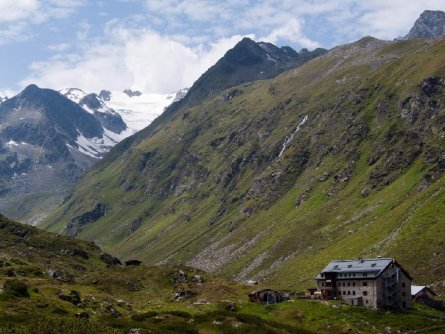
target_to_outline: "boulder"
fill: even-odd
[[[191,297],[193,294],[192,292],[188,290],[183,290],[185,291],[179,291],[172,297],[172,301],[173,300],[178,302],[186,299]]]
[[[184,271],[180,270],[178,271],[177,271],[171,280],[172,284],[188,283],[188,278],[186,273]]]
[[[105,253],[101,255],[100,259],[107,264],[108,267],[119,266],[117,265],[122,265],[122,262],[116,257],[114,257],[106,253]]]
[[[90,314],[89,313],[84,311],[85,312],[79,312],[75,314],[76,319],[77,318],[84,319],[88,319],[90,318]]]

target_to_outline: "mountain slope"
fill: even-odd
[[[18,95],[0,104],[0,210],[13,216],[36,222],[49,210],[57,206],[66,194],[71,185],[87,168],[91,167],[109,146],[105,137],[105,131],[98,119],[74,103],[57,92],[49,89],[41,89],[34,85],[30,85]]]
[[[311,51],[304,49],[298,53],[289,47],[278,47],[272,44],[263,42],[257,43],[249,38],[245,38],[227,52],[215,65],[210,68],[194,83],[190,89],[178,92],[177,96],[164,112],[145,128],[122,142],[113,149],[101,165],[105,165],[111,160],[115,159],[128,148],[153,135],[175,117],[179,110],[192,107],[208,98],[216,96],[227,89],[240,84],[276,77],[278,75],[291,68],[296,68],[328,51],[322,48]],[[221,98],[229,101],[241,92],[236,90]]]
[[[247,84],[231,89],[194,107],[181,109],[162,127],[145,139],[124,143],[128,149],[110,155],[82,179],[71,198],[52,215],[42,227],[62,233],[73,231],[77,237],[94,241],[124,257],[136,256],[152,263],[184,263],[242,281],[252,278],[294,287],[312,286],[315,274],[331,259],[382,256],[396,257],[410,272],[417,283],[433,285],[436,290],[443,292],[445,268],[443,236],[445,232],[440,213],[444,209],[445,193],[443,137],[445,108],[445,64],[441,56],[445,51],[445,40],[430,42],[418,40],[389,43],[365,37],[358,42],[333,49],[327,54],[271,80]],[[105,214],[86,221],[81,218],[99,205],[104,208]]]
[[[88,333],[120,334],[135,333],[157,333],[161,334],[178,333],[261,333],[282,334],[293,333],[308,334],[312,333],[329,334],[356,332],[367,334],[383,333],[390,328],[394,332],[416,332],[441,333],[445,327],[444,313],[417,304],[408,312],[377,312],[373,310],[348,306],[337,301],[325,302],[298,299],[272,306],[248,302],[247,297],[252,288],[184,267],[175,268],[119,265],[118,260],[104,253],[94,244],[49,233],[11,221],[0,215],[0,333],[40,334],[57,333],[71,334]],[[182,291],[191,294],[183,300],[174,297]]]
[[[425,10],[417,20],[405,39],[428,38],[438,38],[445,35],[445,12],[441,11],[435,11]]]

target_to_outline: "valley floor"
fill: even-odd
[[[21,279],[28,285],[29,297],[14,296],[6,291],[0,294],[0,333],[68,333],[246,333],[428,333],[445,333],[445,313],[416,304],[411,310],[401,311],[376,311],[346,305],[339,302],[330,302],[311,300],[292,300],[273,305],[267,305],[248,302],[247,294],[253,288],[206,276],[202,284],[188,283],[172,285],[170,278],[175,271],[168,269],[141,267],[112,269],[94,284],[66,284],[43,278]],[[182,301],[172,301],[171,297],[179,290],[192,292],[193,296]],[[0,275],[0,286],[5,284],[5,280],[14,280]],[[75,295],[70,291],[77,291],[80,297],[77,306]],[[145,329],[138,332],[129,331],[134,328]],[[88,313],[90,318],[78,318]],[[63,301],[60,295],[67,296]]]

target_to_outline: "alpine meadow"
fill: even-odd
[[[208,32],[201,25],[214,10],[221,10],[214,31],[224,31],[219,24],[241,29],[227,14],[244,4],[215,4],[202,0],[195,2],[144,2],[144,12],[126,29],[121,21],[106,21],[105,37],[117,35],[134,54],[116,59],[116,69],[108,68],[104,76],[98,64],[121,56],[99,38],[91,39],[93,47],[114,52],[103,59],[91,49],[85,55],[96,55],[92,74],[71,76],[77,65],[89,66],[87,59],[73,54],[47,59],[59,72],[33,73],[36,84],[26,83],[24,90],[0,101],[0,333],[207,333],[445,333],[445,12],[409,3],[392,24],[401,24],[405,12],[420,10],[403,37],[389,39],[367,36],[337,44],[357,32],[359,21],[364,29],[367,15],[379,15],[372,5],[348,0],[343,11],[329,0],[289,2],[305,18],[294,32],[302,48],[298,52],[289,46],[277,46],[289,21],[277,23],[278,38],[261,38],[262,30],[250,35],[239,29],[236,41],[216,57],[223,47],[210,43],[215,50],[181,45],[193,27]],[[158,45],[138,43],[134,26],[160,12],[166,29],[191,28],[146,39]],[[301,32],[324,14],[323,8],[334,8],[339,17],[331,20],[330,42],[313,42]],[[100,20],[110,19],[112,7],[130,9],[142,0],[128,3],[61,5],[35,0],[40,6],[56,6],[55,10],[66,10],[66,16],[39,20],[65,20],[88,5],[105,11]],[[154,90],[154,83],[167,85],[167,71],[158,70],[169,60],[160,48],[179,53],[171,65],[183,61],[168,91]],[[271,16],[288,5],[249,2],[251,16],[266,8]],[[358,15],[350,23],[350,34],[334,25],[342,21],[341,14]],[[196,70],[191,86],[182,86],[182,70],[189,75]],[[159,61],[159,68],[146,66],[146,56]],[[151,34],[158,21],[154,20],[140,34]],[[193,61],[208,61],[217,58],[202,70]],[[0,48],[12,47],[9,41],[4,44],[0,33]],[[100,78],[101,90],[91,94]],[[43,63],[35,62],[29,68],[34,71]],[[85,78],[85,88],[73,88]],[[88,25],[88,34],[95,32],[95,25]],[[115,73],[122,83],[109,80]],[[140,79],[145,70],[148,83]],[[249,17],[239,11],[239,19]],[[137,60],[136,72],[130,65]]]

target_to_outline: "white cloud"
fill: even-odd
[[[33,13],[38,9],[39,5],[38,0],[2,0],[0,3],[0,22],[11,22],[19,20],[25,19],[33,15]]]
[[[49,49],[56,53],[52,58],[33,62],[30,67],[30,73],[20,84],[36,83],[50,88],[78,87],[88,91],[97,91],[104,88],[117,89],[131,88],[152,92],[168,92],[189,86],[244,35],[260,36],[257,40],[264,40],[280,45],[290,45],[297,49],[303,47],[311,49],[321,46],[330,47],[340,43],[348,43],[367,35],[389,40],[405,35],[421,12],[426,9],[445,9],[445,0],[374,0],[370,1],[354,0],[139,0],[119,0],[131,4],[143,3],[145,10],[129,16],[119,17],[109,2],[101,1],[97,15],[106,9],[112,19],[104,27],[103,34],[97,35],[98,28],[94,20],[87,22],[77,21],[77,37],[50,45]],[[51,17],[63,17],[68,15],[79,5],[88,2],[73,0],[14,0],[22,8],[22,12],[12,12],[7,17],[0,8],[0,44],[8,40],[29,38],[29,34],[20,34],[25,30],[30,33],[25,22],[36,24]],[[15,20],[9,29],[1,30],[1,22],[9,22]],[[11,6],[13,0],[0,0],[0,6]],[[29,8],[35,8],[37,2],[36,14]]]
[[[281,26],[274,29],[266,36],[260,39],[267,42],[276,43],[280,40],[284,40],[291,41],[297,43],[306,48],[314,49],[320,46],[318,42],[312,40],[304,36],[301,30],[301,26],[300,22],[296,19],[291,19],[285,23]]]
[[[115,26],[107,30],[108,42],[95,44],[81,50],[78,54],[62,55],[56,56],[47,61],[35,62],[30,66],[31,74],[21,82],[22,87],[33,82],[43,87],[58,89],[69,87],[78,87],[88,91],[98,91],[102,89],[122,90],[126,88],[137,89],[143,91],[165,93],[175,91],[185,87],[190,87],[197,78],[211,66],[239,41],[243,36],[237,35],[227,38],[222,38],[208,45],[201,44],[191,47],[152,31],[128,29],[121,26]]]
[[[61,52],[67,51],[71,47],[69,43],[55,43],[57,44],[52,44],[48,46],[48,49],[51,51],[60,53]]]
[[[31,28],[31,26],[44,23],[51,19],[57,19],[64,18],[72,14],[75,9],[85,4],[85,0],[0,0],[0,45],[15,42],[22,42],[32,37],[34,33]]]
[[[368,35],[383,39],[392,39],[406,34],[418,16],[424,9],[445,10],[445,0],[374,0],[370,1],[358,0],[232,0],[225,1],[207,0],[145,0],[147,10],[153,15],[162,19],[159,28],[171,31],[177,29],[178,21],[182,26],[183,30],[193,34],[205,34],[215,36],[223,36],[229,34],[239,34],[254,33],[268,40],[282,44],[289,43],[297,46],[313,48],[320,44],[310,36],[315,34],[311,30],[325,30],[331,35],[328,39],[332,41],[339,40],[350,42],[355,39]],[[310,20],[315,21],[315,24],[302,24]]]

